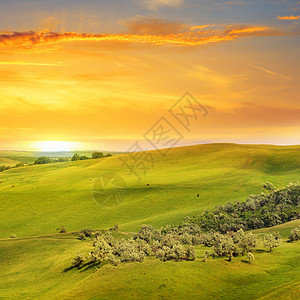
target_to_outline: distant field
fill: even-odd
[[[207,248],[197,247],[198,258],[192,262],[162,262],[156,259],[148,258],[143,264],[133,263],[123,264],[117,267],[107,265],[98,270],[94,267],[82,270],[68,269],[71,260],[78,251],[87,254],[91,248],[91,240],[81,241],[75,239],[69,234],[55,234],[56,228],[63,224],[69,232],[77,231],[85,227],[96,229],[107,229],[115,224],[119,224],[119,235],[137,231],[140,225],[146,223],[157,227],[169,224],[176,224],[186,216],[200,213],[205,209],[211,209],[217,205],[228,201],[243,200],[252,193],[261,193],[261,183],[269,181],[282,188],[289,182],[298,182],[300,177],[300,146],[287,147],[225,144],[211,144],[171,149],[165,157],[153,150],[155,167],[142,176],[140,181],[123,165],[119,158],[128,158],[128,154],[99,159],[43,165],[38,165],[16,168],[0,173],[0,267],[0,298],[17,299],[133,299],[138,297],[148,299],[258,299],[296,299],[299,294],[300,262],[299,243],[285,243],[271,254],[267,253],[256,254],[254,265],[245,264],[242,257],[234,258],[231,263],[223,259],[210,259],[206,264],[200,259]],[[118,206],[110,207],[101,206],[92,196],[94,182],[112,172],[120,175],[126,183],[127,191],[126,197]],[[293,227],[300,224],[298,220],[272,228],[256,230],[257,234],[278,231],[286,238]],[[17,234],[17,239],[9,239],[10,234]],[[114,191],[110,186],[105,192]]]
[[[0,165],[3,165],[13,167],[17,164],[19,163],[28,164],[32,163],[38,158],[36,157],[44,156],[52,158],[68,157],[72,157],[74,153],[78,153],[85,156],[91,157],[94,151],[77,151],[65,152],[67,151],[59,152],[47,152],[25,151],[12,151],[0,150]],[[110,152],[115,155],[120,154],[120,152]],[[109,152],[103,151],[103,153],[107,154]]]

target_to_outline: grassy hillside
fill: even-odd
[[[62,224],[67,227],[68,231],[73,231],[85,227],[89,227],[97,229],[107,228],[118,223],[121,230],[136,231],[141,223],[147,223],[157,226],[176,223],[187,215],[196,214],[226,201],[243,200],[250,194],[260,192],[260,185],[266,181],[270,181],[279,186],[283,186],[292,181],[298,181],[300,173],[300,146],[285,147],[224,144],[211,144],[171,149],[165,157],[161,157],[156,151],[152,152],[156,163],[154,168],[150,170],[138,181],[136,177],[128,174],[128,170],[121,162],[118,156],[107,158],[92,160],[31,166],[13,169],[0,173],[0,237],[6,238],[13,234],[20,236],[25,236],[54,233],[56,228]],[[102,207],[93,197],[92,192],[94,183],[99,177],[104,176],[108,172],[114,172],[122,177],[127,186],[127,193],[125,199],[118,206],[110,207]]]
[[[34,152],[26,151],[0,151],[0,165],[4,165],[6,166],[13,167],[17,164],[20,163],[27,164],[32,163],[35,161],[36,157],[34,156]]]
[[[261,184],[268,180],[280,187],[299,180],[300,170],[300,146],[286,147],[224,144],[212,144],[171,149],[164,158],[154,151],[155,167],[138,181],[134,175],[130,175],[117,156],[93,160],[31,166],[13,169],[0,173],[0,298],[9,299],[132,299],[136,298],[153,299],[196,299],[295,299],[300,291],[300,266],[299,243],[284,243],[271,254],[264,252],[257,254],[252,265],[245,263],[243,257],[234,258],[232,262],[220,258],[203,263],[201,258],[207,248],[197,246],[197,257],[196,261],[171,262],[162,262],[153,258],[147,258],[143,264],[133,263],[122,264],[117,267],[106,265],[99,269],[87,266],[80,270],[69,269],[71,260],[78,251],[86,255],[91,249],[91,240],[81,241],[77,240],[70,234],[55,234],[55,229],[62,224],[70,231],[76,231],[85,227],[104,229],[118,223],[120,231],[117,235],[127,234],[123,231],[137,231],[141,223],[147,223],[157,226],[176,223],[186,216],[196,214],[226,201],[243,200],[251,193],[259,193]],[[95,182],[102,177],[106,178],[108,171],[120,175],[126,184],[127,190],[126,198],[117,206],[102,207],[93,197],[92,193]],[[258,234],[279,231],[286,240],[291,228],[300,224],[298,220],[271,228],[256,230]],[[9,239],[10,234],[17,234],[17,239]],[[108,188],[105,193],[114,193],[114,189]]]
[[[69,269],[71,260],[78,251],[84,254],[91,250],[91,240],[82,241],[76,240],[67,234],[31,237],[13,240],[4,239],[0,240],[0,298],[17,299],[134,299],[138,298],[149,299],[256,299],[297,299],[300,290],[300,255],[299,250],[300,242],[285,243],[290,229],[300,224],[300,219],[273,228],[256,231],[256,233],[279,231],[284,239],[283,244],[272,253],[264,252],[255,255],[255,262],[251,265],[244,262],[245,257],[238,257],[229,262],[225,258],[209,259],[206,263],[202,262],[202,255],[208,248],[197,246],[197,259],[193,261],[175,262],[171,261],[163,262],[153,258],[147,258],[144,263],[130,263],[122,264],[117,267],[106,265],[98,269],[85,267],[80,270],[74,269]]]

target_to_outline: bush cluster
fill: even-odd
[[[146,256],[155,256],[163,261],[172,260],[176,261],[196,259],[195,245],[201,245],[213,248],[212,255],[207,251],[203,258],[204,263],[210,257],[228,257],[229,262],[234,256],[247,255],[250,264],[254,259],[254,252],[258,243],[258,237],[251,232],[245,232],[244,229],[254,229],[262,227],[268,227],[283,223],[300,217],[299,207],[300,199],[300,186],[296,184],[291,184],[280,190],[270,183],[265,183],[264,188],[270,192],[257,195],[251,195],[244,204],[237,202],[233,204],[229,203],[216,207],[213,212],[204,211],[201,215],[193,217],[186,217],[185,221],[176,226],[167,226],[158,230],[150,225],[142,225],[138,233],[128,240],[123,239],[119,240],[115,239],[110,232],[104,234],[87,229],[81,231],[79,238],[94,237],[93,250],[85,260],[93,262],[109,262],[116,266],[123,262],[142,262]],[[270,252],[282,242],[279,234],[275,235],[268,233],[263,236],[263,244]],[[300,240],[300,225],[292,230],[289,241]],[[80,267],[83,263],[84,258],[78,253],[71,265]],[[118,229],[117,225],[109,231]]]
[[[298,240],[300,240],[300,225],[296,227],[297,228],[292,229],[289,237],[289,241],[292,242]]]
[[[258,195],[250,195],[246,201],[242,203],[237,201],[234,203],[229,203],[217,206],[213,212],[205,211],[201,215],[190,217],[186,217],[184,221],[186,223],[190,223],[197,224],[202,231],[216,231],[224,233],[228,231],[238,231],[239,229],[248,230],[274,226],[296,219],[300,219],[300,185],[291,183],[282,189],[278,189],[270,183],[265,183],[264,188],[269,192]]]

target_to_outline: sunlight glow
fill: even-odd
[[[40,141],[35,143],[35,147],[44,152],[53,152],[66,151],[70,151],[74,150],[77,146],[77,143],[72,142],[60,141]]]

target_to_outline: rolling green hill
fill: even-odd
[[[138,229],[140,224],[147,223],[157,226],[176,223],[184,217],[188,215],[196,214],[226,201],[245,200],[248,195],[260,192],[260,185],[266,181],[270,181],[279,186],[283,186],[290,182],[295,182],[299,180],[300,170],[300,146],[285,147],[225,144],[210,144],[188,147],[172,148],[164,158],[156,151],[151,152],[156,165],[145,176],[141,173],[141,181],[134,174],[130,175],[126,166],[122,166],[121,156],[126,159],[126,155],[92,160],[31,166],[13,169],[0,173],[0,237],[9,237],[11,233],[20,236],[25,236],[54,233],[56,228],[63,224],[70,231],[74,231],[84,227],[89,227],[97,229],[104,229],[118,223],[121,230],[134,231]],[[96,181],[96,189],[99,189],[99,178],[103,177],[105,182],[110,172],[120,175],[125,183],[127,191],[124,200],[117,206],[104,206],[101,199],[96,202],[92,192]],[[110,195],[116,191],[112,188],[105,191]]]
[[[265,252],[255,255],[255,262],[251,265],[244,263],[245,257],[238,257],[229,262],[225,258],[209,259],[206,263],[202,262],[202,256],[208,248],[197,246],[197,259],[190,262],[186,261],[178,262],[169,261],[163,262],[153,258],[148,258],[142,263],[130,263],[122,264],[117,267],[106,265],[100,268],[69,269],[71,260],[79,250],[86,255],[91,249],[91,240],[81,241],[72,238],[70,234],[60,234],[12,239],[0,239],[0,299],[7,299],[138,299],[261,299],[296,299],[300,291],[300,255],[299,251],[300,241],[292,243],[285,242],[291,229],[300,224],[300,220],[297,220],[267,229],[261,229],[253,232],[261,234],[265,232],[280,232],[284,239],[283,244],[272,253]]]
[[[238,299],[294,299],[299,293],[300,264],[299,243],[284,243],[272,253],[259,253],[252,265],[245,263],[241,257],[234,258],[232,263],[220,258],[203,263],[201,258],[207,248],[197,246],[197,260],[190,262],[162,262],[153,258],[147,258],[143,264],[135,263],[122,264],[117,267],[106,265],[99,269],[87,267],[81,270],[69,269],[71,260],[79,250],[85,255],[91,248],[91,240],[79,241],[70,234],[55,234],[56,228],[63,224],[69,232],[88,227],[105,230],[115,224],[119,224],[119,235],[137,231],[141,224],[146,223],[156,226],[175,224],[185,216],[196,214],[228,201],[243,200],[251,193],[259,193],[261,184],[269,181],[282,188],[289,182],[298,182],[300,173],[300,146],[283,147],[260,145],[211,144],[171,149],[164,158],[156,151],[148,152],[154,157],[155,167],[141,175],[140,181],[123,165],[120,158],[130,158],[129,154],[100,159],[43,165],[37,165],[13,169],[0,173],[0,299],[132,299],[136,298],[153,299]],[[256,230],[258,234],[270,231],[280,231],[286,241],[290,229],[300,224],[297,220],[273,228]],[[99,190],[101,177],[105,182],[117,175],[121,177],[117,183],[121,189],[117,190],[111,185],[103,191]],[[119,205],[113,206],[115,194],[126,190],[126,196]],[[17,239],[9,239],[10,234],[17,234]],[[107,195],[112,197],[103,205],[103,201]]]

